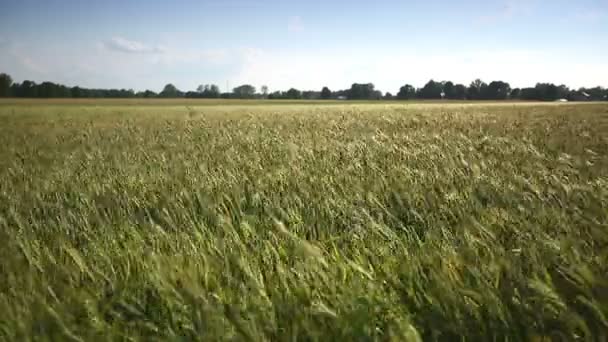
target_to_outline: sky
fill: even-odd
[[[49,81],[72,86],[160,91],[166,83],[172,83],[182,90],[193,90],[200,84],[218,84],[223,92],[240,84],[267,85],[271,90],[286,90],[293,87],[303,90],[320,90],[324,85],[333,90],[349,88],[352,83],[374,83],[377,89],[395,93],[404,83],[420,87],[430,79],[447,80],[468,85],[474,79],[507,81],[514,87],[532,86],[538,82],[551,82],[576,88],[584,86],[608,86],[608,0],[463,0],[459,1],[361,0],[338,1],[323,0],[214,0],[0,0],[0,71],[10,74],[16,83],[24,80]]]

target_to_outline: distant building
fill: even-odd
[[[576,101],[587,101],[590,99],[590,95],[587,93],[583,91],[575,91],[570,97],[571,100]]]
[[[347,97],[345,96],[338,96],[337,99],[340,100],[347,100]]]

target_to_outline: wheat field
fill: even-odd
[[[0,339],[19,341],[171,340],[296,341],[606,341],[608,333],[608,104],[462,103],[379,103],[231,101],[3,101],[0,105]]]

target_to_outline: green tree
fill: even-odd
[[[317,91],[303,91],[302,94],[302,98],[305,99],[309,100],[314,99],[319,99],[321,95],[321,93]]]
[[[416,89],[411,85],[407,84],[403,86],[402,86],[397,94],[397,99],[404,100],[414,99],[416,95]]]
[[[606,91],[604,88],[597,86],[598,87],[588,88],[582,88],[581,91],[584,92],[589,95],[588,99],[594,101],[606,100],[605,99]],[[558,87],[558,91],[559,95],[560,98],[564,96],[560,95],[563,93],[565,86],[564,87],[563,85]]]
[[[77,86],[71,88],[71,97],[75,98],[79,98],[86,97],[85,95],[85,91],[81,88]]]
[[[202,98],[219,98],[221,93],[220,94],[220,90],[218,86],[214,84],[207,84],[203,85],[199,85],[197,88],[196,93],[190,92],[187,93],[187,97]]]
[[[443,90],[442,88],[442,84],[431,79],[423,88],[419,89],[418,94],[419,97],[423,99],[440,99],[442,98],[441,94]]]
[[[327,87],[323,87],[321,93],[321,99],[330,99],[332,95],[332,94],[329,88]]]
[[[512,89],[509,96],[510,99],[520,99],[521,95],[521,89],[519,88],[514,88],[516,89]]]
[[[377,99],[377,94],[372,83],[368,83],[364,84],[354,83],[348,92],[348,98],[356,100],[369,99]]]
[[[33,98],[38,97],[38,88],[35,82],[27,80],[26,80],[21,83],[21,84],[19,88],[17,94],[18,92],[17,96],[24,97]]]
[[[256,88],[254,86],[247,84],[239,86],[233,89],[234,96],[238,98],[245,99],[255,98],[254,97],[256,92]]]
[[[273,99],[271,100],[278,99],[283,99],[284,97],[283,93],[280,91],[274,91],[268,95],[268,99]]]
[[[468,89],[468,93],[469,99],[477,100],[478,99],[484,99],[484,97],[486,93],[487,84],[479,79],[477,79],[471,83]]]
[[[522,88],[520,91],[519,95],[520,99],[525,100],[536,100],[540,99],[536,88],[526,87],[528,88]]]
[[[464,85],[460,84],[456,84],[453,91],[454,97],[453,96],[454,99],[463,100],[467,98],[467,89]]]
[[[4,73],[0,73],[0,97],[7,97],[11,96],[11,86],[13,83],[12,79],[9,75]]]
[[[159,96],[169,98],[178,97],[179,93],[180,93],[178,89],[172,84],[167,84],[163,89]]]
[[[286,97],[289,99],[301,99],[302,97],[302,93],[298,90],[294,88],[290,88],[286,93]]]
[[[558,86],[552,83],[537,83],[535,87],[535,95],[533,99],[537,100],[552,101],[562,98],[567,97],[570,92],[568,88],[564,85]],[[582,92],[588,93],[590,91],[582,89]]]
[[[456,98],[455,93],[455,87],[453,82],[449,81],[444,81],[443,84],[443,91],[445,95],[445,98],[450,99],[454,99]]]
[[[510,84],[502,81],[492,81],[485,89],[485,94],[483,94],[485,99],[498,100],[503,100],[508,98],[511,91]]]
[[[143,92],[143,97],[146,98],[153,98],[158,96],[159,95],[155,92],[151,90],[145,90],[147,91]]]

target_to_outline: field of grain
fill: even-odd
[[[330,103],[163,101],[4,101],[0,106],[0,340],[109,340],[402,341],[511,340],[548,341],[607,340],[608,323],[608,104],[452,103]]]

